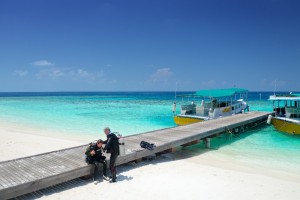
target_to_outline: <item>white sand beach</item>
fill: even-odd
[[[96,185],[90,180],[82,181],[69,188],[52,192],[42,197],[41,199],[119,199],[217,199],[251,199],[274,200],[285,199],[294,200],[299,199],[300,195],[300,180],[299,176],[295,176],[291,173],[278,170],[248,165],[247,166],[233,160],[229,161],[227,157],[217,156],[217,151],[207,151],[200,154],[196,154],[190,150],[186,149],[158,158],[152,161],[146,161],[136,164],[129,163],[119,168],[118,182],[113,184],[104,181]],[[7,126],[2,125],[0,129],[0,134],[2,143],[0,147],[0,161],[46,152],[78,145],[86,143],[86,140],[73,140],[65,138],[54,138],[49,136],[38,134],[36,130],[31,134],[29,129],[21,129],[18,127]]]
[[[198,163],[192,161],[195,159],[201,159],[201,155],[191,159],[174,160],[166,158],[161,158],[155,161],[149,161],[134,165],[128,165],[121,167],[119,177],[120,181],[114,184],[106,182],[102,182],[95,186],[92,182],[88,184],[66,190],[60,193],[57,193],[44,197],[44,199],[95,199],[95,197],[99,199],[178,199],[206,199],[219,200],[230,199],[234,200],[247,199],[265,200],[272,199],[278,200],[285,199],[294,200],[299,199],[300,192],[299,191],[300,182],[289,181],[282,179],[238,171],[225,169],[221,167],[216,167]],[[220,166],[223,164],[219,163]]]
[[[40,129],[31,127],[16,125],[10,122],[4,121],[6,122],[0,122],[0,135],[1,139],[0,152],[0,161],[18,158],[46,152],[53,151],[65,148],[81,145],[87,143],[88,139],[85,140],[80,138],[69,138],[61,136],[58,134],[52,133],[45,130]],[[55,135],[55,137],[52,136]]]

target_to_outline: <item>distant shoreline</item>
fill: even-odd
[[[0,91],[0,93],[146,93],[150,92],[157,93],[174,93],[174,91]],[[270,93],[274,93],[274,91],[263,91],[265,90],[259,91],[260,90],[255,91],[250,90],[247,92],[254,92],[252,93],[261,92]],[[276,91],[275,93],[295,92],[300,92],[300,91],[288,90],[285,91]],[[178,92],[193,92],[196,90],[182,90],[180,91],[175,91]]]
[[[174,94],[174,91],[48,91],[50,92],[42,91],[43,92],[38,91],[30,92],[31,91],[21,92],[15,91],[13,92],[0,92],[0,97],[14,97],[15,95],[30,96],[39,96],[38,93],[41,96],[53,96],[57,95],[62,96],[66,96],[71,94],[74,95],[79,94],[77,95],[86,94],[91,95],[95,95],[102,94],[100,95],[107,94],[136,94],[151,93],[158,94],[163,93]],[[247,93],[267,93],[272,94],[275,92],[273,91],[250,91]],[[192,93],[195,91],[177,91],[176,93],[178,94],[183,93]],[[274,93],[281,94],[290,93],[291,91],[278,91]],[[300,91],[292,91],[294,93],[300,93]]]

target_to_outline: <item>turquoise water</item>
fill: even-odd
[[[4,97],[0,98],[0,119],[7,120],[18,123],[23,123],[32,126],[37,126],[46,128],[49,130],[64,132],[68,134],[95,135],[96,136],[102,133],[103,127],[108,126],[124,135],[128,135],[148,131],[174,126],[171,109],[172,103],[169,98],[174,94],[150,93],[89,93],[76,95],[72,94],[67,94],[59,96],[22,96]]]
[[[0,121],[5,122],[9,122],[47,129],[55,132],[59,132],[68,135],[95,136],[96,139],[102,132],[103,127],[108,126],[124,135],[128,135],[148,131],[175,126],[173,121],[172,106],[174,99],[174,93],[170,92],[144,92],[136,93],[132,92],[114,93],[91,93],[0,93]],[[286,135],[277,131],[271,126],[264,126],[259,128],[240,135],[240,136],[227,141],[223,138],[214,139],[212,146],[221,152],[243,162],[250,163],[257,165],[271,166],[275,164],[286,169],[300,169],[300,137]],[[253,92],[248,95],[248,101],[251,110],[268,111],[272,110],[271,103],[266,100],[271,93],[266,92],[262,93]],[[180,104],[181,100],[177,102]]]
[[[230,140],[226,139],[225,135],[219,138],[214,138],[212,142],[212,148],[220,150],[221,153],[231,158],[231,159],[241,161],[239,162],[250,164],[250,166],[254,166],[266,168],[272,170],[283,170],[290,173],[294,172],[300,178],[299,174],[300,168],[300,136],[295,136],[287,135],[279,132],[272,126],[262,126],[254,129],[245,133],[241,134],[237,137],[235,137]],[[213,153],[218,154],[219,150]]]

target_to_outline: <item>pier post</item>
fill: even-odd
[[[166,152],[171,153],[177,152],[176,151],[176,147],[172,147],[174,148],[167,149]]]
[[[210,141],[210,138],[205,138],[205,146],[206,148],[210,148],[210,143],[211,145]]]

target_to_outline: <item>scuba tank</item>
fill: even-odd
[[[125,154],[125,144],[124,139],[121,134],[118,134],[119,149],[120,156],[124,156]]]

